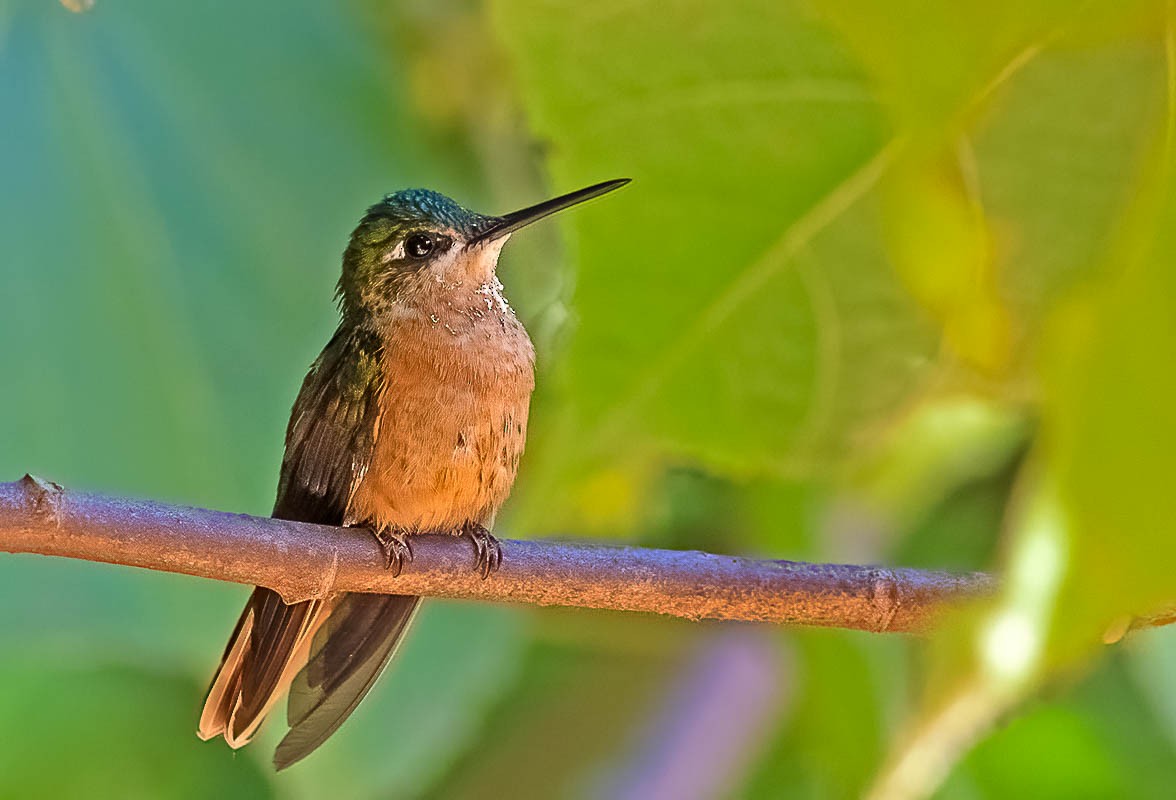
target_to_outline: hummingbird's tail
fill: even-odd
[[[290,729],[275,751],[274,764],[279,771],[309,754],[326,740],[351,714],[370,689],[391,659],[417,611],[421,598],[416,596],[384,595],[345,593],[314,636],[306,666],[298,673],[291,685],[287,716]]]
[[[234,750],[248,743],[270,709],[291,682],[298,667],[305,662],[312,634],[323,618],[326,602],[318,600],[286,605],[277,592],[258,586],[250,597],[230,638],[220,665],[212,681],[198,727],[198,736],[205,740],[221,735]]]
[[[198,735],[205,740],[221,735],[233,749],[248,743],[276,701],[289,688],[288,724],[292,727],[275,752],[274,763],[279,770],[310,754],[340,726],[370,689],[393,654],[419,605],[420,597],[344,593],[328,599],[286,605],[274,591],[257,586],[240,617],[211,686],[198,727]]]

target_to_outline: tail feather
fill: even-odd
[[[420,597],[344,594],[328,599],[286,605],[275,592],[258,586],[250,598],[230,638],[220,666],[212,682],[198,726],[198,735],[205,740],[220,736],[234,749],[248,742],[282,694],[289,688],[288,732],[275,753],[274,764],[280,770],[307,756],[327,739],[357,707],[393,656],[419,605]]]
[[[252,633],[253,617],[251,610],[247,606],[231,635],[220,666],[211,683],[206,701],[198,725],[198,736],[204,741],[224,734],[240,687],[241,677],[240,665],[243,658],[246,646]]]
[[[287,605],[276,592],[258,586],[252,594],[230,639],[220,666],[212,682],[198,726],[198,736],[206,740],[220,735],[232,748],[239,748],[248,742],[276,701],[286,689],[307,656],[313,632],[329,613],[330,601],[316,600]]]
[[[386,667],[419,607],[420,597],[359,594],[346,594],[315,636],[308,662],[291,684],[288,711],[290,730],[279,744],[274,756],[275,767],[280,770],[300,760],[317,748],[349,717]]]

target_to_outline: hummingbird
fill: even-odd
[[[480,215],[431,190],[411,189],[389,194],[365,212],[344,251],[336,294],[340,320],[336,331],[308,371],[290,414],[273,518],[366,529],[378,542],[386,566],[397,574],[412,558],[412,536],[423,533],[450,533],[473,541],[476,569],[485,579],[501,564],[502,550],[490,531],[497,512],[510,493],[524,447],[534,376],[534,350],[531,340],[506,299],[496,272],[500,252],[512,233],[544,217],[619,188],[630,181],[621,179],[596,184],[503,216]],[[234,750],[248,743],[279,698],[288,691],[287,732],[273,756],[279,771],[313,752],[348,718],[386,667],[419,607],[420,597],[350,593],[288,604],[272,589],[256,586],[232,632],[199,719],[198,736],[205,740],[221,736]]]

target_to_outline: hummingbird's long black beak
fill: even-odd
[[[610,192],[627,184],[631,179],[626,178],[603,182],[548,200],[527,208],[493,219],[488,227],[468,242],[470,247],[498,239],[534,222],[557,212]]]

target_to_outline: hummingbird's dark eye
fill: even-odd
[[[423,258],[429,255],[433,250],[435,246],[434,240],[428,234],[418,233],[408,237],[405,242],[405,251],[410,257],[417,258]]]

